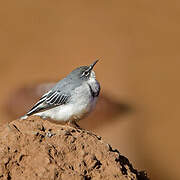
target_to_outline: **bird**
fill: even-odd
[[[99,59],[88,66],[81,66],[75,69],[64,78],[57,83],[53,88],[43,95],[40,99],[21,119],[25,119],[29,116],[39,116],[44,119],[50,118],[52,122],[53,121],[57,123],[67,123],[74,124],[78,127],[77,122],[87,116],[94,108],[96,104],[98,97],[100,93],[100,83],[96,80],[96,76],[93,70],[94,67],[99,60]]]

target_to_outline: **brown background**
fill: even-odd
[[[180,161],[179,154],[180,150],[179,139],[179,125],[180,73],[179,69],[180,65],[180,54],[179,50],[180,40],[180,25],[179,21],[180,17],[180,2],[175,0],[169,1],[148,1],[98,0],[100,1],[68,0],[64,1],[58,0],[50,1],[46,0],[32,1],[19,0],[15,1],[6,0],[0,2],[0,49],[1,103],[2,105],[10,93],[15,89],[29,83],[44,79],[60,79],[77,66],[89,64],[99,56],[101,60],[96,67],[97,76],[101,84],[103,91],[120,102],[124,102],[132,107],[132,113],[110,119],[110,123],[94,129],[96,133],[104,137],[108,143],[119,149],[121,153],[129,157],[129,158],[136,168],[147,170],[152,180],[159,179],[167,180],[174,179],[180,179],[179,165]],[[0,116],[1,119],[6,119],[7,115],[1,109]]]

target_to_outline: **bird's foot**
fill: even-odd
[[[76,121],[68,121],[67,125],[68,125],[76,129],[82,129],[77,123]]]

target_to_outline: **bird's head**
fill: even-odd
[[[95,78],[95,71],[94,73],[93,69],[95,65],[99,60],[96,60],[96,61],[91,64],[92,65],[86,66],[82,66],[77,68],[70,73],[72,77],[73,76],[75,78],[77,78],[83,81],[86,81],[90,79],[91,78]]]

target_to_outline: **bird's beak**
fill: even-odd
[[[98,58],[96,61],[92,63],[89,67],[89,71],[91,71],[95,65],[99,60]]]

